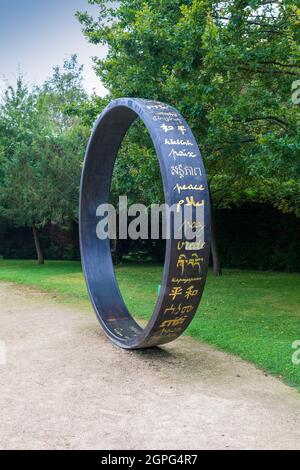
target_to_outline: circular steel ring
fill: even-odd
[[[110,339],[120,347],[128,349],[146,348],[169,342],[180,336],[190,323],[196,312],[204,289],[209,261],[211,229],[211,215],[208,185],[202,158],[195,139],[187,123],[175,108],[160,102],[131,98],[123,98],[112,101],[104,110],[96,122],[88,145],[82,174],[80,194],[80,241],[82,264],[90,298],[99,321]],[[166,240],[165,262],[161,288],[153,314],[147,326],[143,330],[131,316],[122,298],[115,276],[111,255],[109,239],[101,240],[97,237],[96,228],[99,219],[96,214],[98,206],[109,202],[110,187],[115,160],[123,139],[130,126],[137,118],[141,118],[148,130],[153,142],[159,161],[163,184],[166,204],[182,206],[202,205],[204,209],[204,220],[202,228],[204,235],[203,243],[194,245],[186,241],[184,237],[180,240],[176,239],[174,230],[170,229],[170,238]]]

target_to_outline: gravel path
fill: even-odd
[[[0,364],[0,449],[246,449],[300,449],[300,394],[241,360],[188,338],[183,338],[163,348],[141,352],[126,352],[111,344],[102,331],[94,316],[80,306],[64,306],[50,295],[10,284],[0,283],[0,340],[6,343],[6,365]]]

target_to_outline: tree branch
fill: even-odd
[[[272,69],[255,68],[255,69],[249,67],[241,66],[238,68],[247,72],[254,73],[272,74],[283,75],[289,75],[295,77],[300,77],[299,73],[297,73],[289,71],[284,70]]]

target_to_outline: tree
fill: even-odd
[[[123,0],[113,4],[104,0],[89,0],[99,6],[99,13],[96,19],[84,12],[77,14],[86,36],[91,43],[107,45],[108,53],[106,58],[95,61],[97,73],[113,98],[123,96],[137,96],[164,101],[176,106],[188,120],[200,144],[207,168],[213,204],[216,209],[241,204],[245,202],[268,202],[283,211],[300,214],[299,107],[291,102],[291,89],[293,81],[300,78],[299,45],[299,9],[293,0],[230,0],[223,2],[204,0]],[[216,246],[213,246],[215,273],[219,275],[220,269]]]
[[[8,86],[0,110],[0,203],[1,217],[15,226],[27,226],[32,228],[39,265],[44,263],[43,251],[39,239],[38,231],[47,224],[64,224],[77,217],[78,193],[82,161],[89,130],[78,117],[67,114],[66,107],[84,100],[84,94],[80,84],[80,78],[77,74],[72,82],[73,67],[70,73],[70,64],[74,65],[74,57],[64,63],[62,74],[58,68],[54,68],[54,76],[43,87],[30,90],[20,75],[16,87]],[[66,93],[65,82],[74,84],[70,98]]]
[[[38,219],[43,218],[43,211],[37,188],[35,170],[36,163],[33,148],[36,144],[39,135],[44,131],[44,120],[39,119],[37,108],[37,93],[30,93],[21,76],[17,80],[16,88],[9,86],[5,92],[4,99],[1,107],[0,120],[1,170],[1,181],[0,196],[2,215],[16,225],[30,225],[32,229],[39,263],[43,264],[43,256],[37,230]]]

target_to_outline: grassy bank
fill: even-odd
[[[188,330],[188,334],[196,338],[207,342],[229,352],[236,354],[275,375],[282,377],[287,383],[300,389],[300,365],[292,364],[292,343],[296,340],[300,340],[300,274],[295,274],[225,270],[223,278],[209,277],[199,312]],[[80,264],[76,262],[48,262],[42,267],[31,261],[12,261],[0,260],[0,281],[10,281],[35,287],[47,291],[56,293],[62,300],[70,302],[88,301],[85,285]],[[160,283],[162,270],[161,266],[141,265],[126,265],[117,268],[117,277],[125,300],[131,312],[139,318],[149,318],[157,297],[157,287]]]

